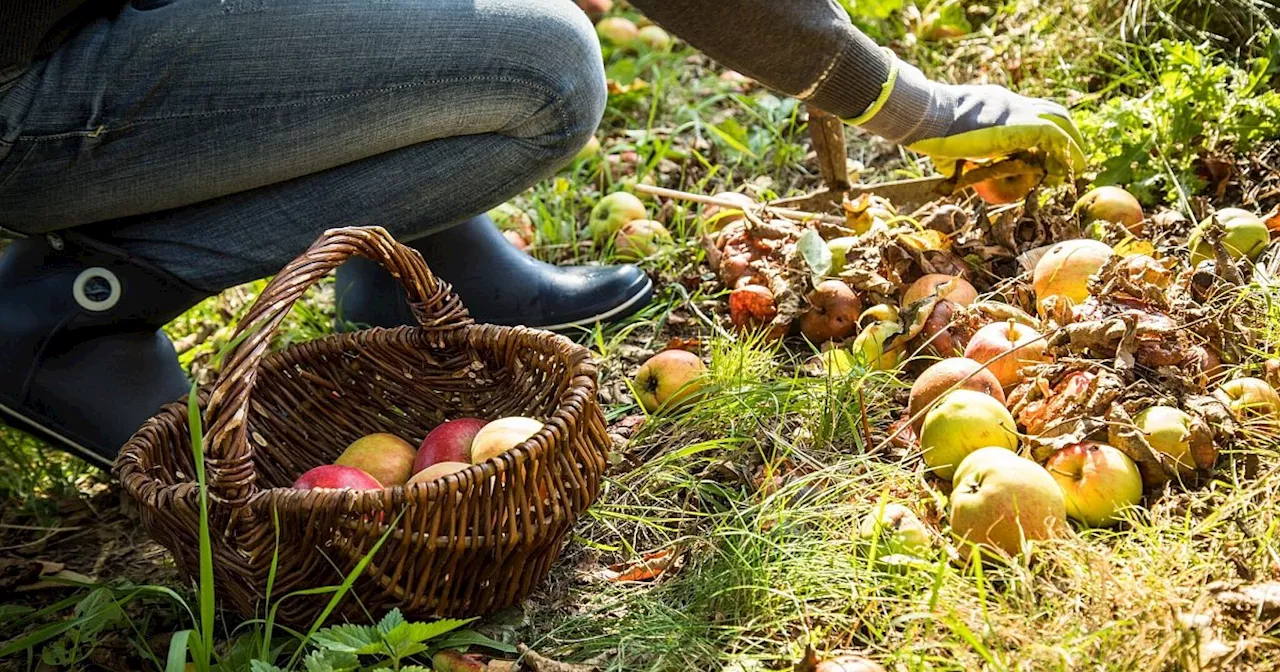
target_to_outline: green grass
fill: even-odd
[[[668,226],[678,244],[640,263],[658,279],[658,299],[632,319],[576,335],[598,358],[608,420],[646,415],[645,425],[620,445],[601,500],[584,518],[547,586],[528,603],[513,636],[559,658],[596,661],[606,670],[781,670],[811,643],[820,651],[861,651],[898,670],[1193,670],[1196,656],[1220,644],[1240,648],[1226,669],[1271,669],[1280,651],[1275,621],[1223,612],[1207,587],[1214,582],[1258,582],[1280,576],[1280,466],[1273,438],[1255,432],[1245,448],[1223,457],[1218,481],[1199,489],[1161,493],[1114,531],[1080,530],[1013,567],[950,563],[943,519],[946,495],[925,481],[917,461],[888,444],[888,429],[909,382],[881,372],[822,377],[806,372],[812,349],[729,333],[722,289],[710,278],[701,247],[702,207],[650,200],[650,214]],[[613,263],[612,249],[596,249],[585,232],[586,214],[601,195],[642,181],[700,193],[741,190],[763,200],[819,186],[801,104],[719,78],[721,70],[689,48],[669,52],[605,50],[610,79],[628,91],[613,95],[599,132],[603,155],[578,161],[514,200],[537,224],[539,258],[566,263]],[[1211,21],[1206,4],[1172,0],[1086,4],[1010,2],[983,8],[933,2],[921,9],[970,23],[974,33],[932,43],[892,0],[852,3],[868,13],[861,23],[935,76],[961,81],[989,80],[1070,103],[1081,119],[1102,120],[1119,101],[1151,113],[1150,92],[1166,66],[1154,45],[1163,37],[1211,44],[1215,64],[1269,55],[1269,42],[1254,36],[1233,49],[1237,28],[1273,20],[1273,8],[1256,0],[1225,3],[1227,23]],[[210,565],[198,586],[128,584],[107,573],[99,585],[20,606],[0,607],[0,651],[44,632],[40,645],[6,660],[25,670],[50,649],[60,666],[115,637],[129,643],[137,659],[157,669],[180,669],[190,656],[199,669],[247,669],[250,660],[302,669],[348,658],[325,646],[319,625],[297,634],[274,625],[270,608],[248,620],[210,609],[217,595]],[[86,497],[107,476],[16,432],[0,429],[0,525],[57,529],[66,500]],[[645,415],[626,387],[640,360],[673,338],[699,338],[710,363],[708,394],[694,407]],[[265,282],[260,280],[205,301],[167,327],[198,383],[212,383],[216,359]],[[856,533],[858,519],[886,498],[907,502],[940,531],[935,558],[902,568],[879,563]],[[1214,304],[1261,306],[1245,328],[1255,363],[1280,352],[1280,288],[1262,277],[1242,296]],[[296,306],[272,345],[283,348],[330,332],[335,311],[332,283],[323,283]],[[849,153],[876,180],[926,173],[927,163],[851,131]],[[650,582],[611,583],[600,570],[663,550],[679,553],[677,564]],[[386,647],[361,664],[411,660],[387,641],[394,618],[367,645]],[[1091,131],[1098,159],[1118,153],[1121,142]],[[1190,626],[1196,615],[1211,617],[1205,629]],[[370,613],[365,631],[389,616]],[[316,588],[341,597],[342,586]],[[1235,136],[1217,143],[1230,152]]]

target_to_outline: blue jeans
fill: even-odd
[[[117,17],[92,23],[52,55],[0,86],[0,227],[28,235],[75,228],[157,264],[198,288],[213,291],[273,273],[303,250],[323,230],[335,226],[381,225],[401,239],[412,239],[483,212],[553,173],[585,143],[601,119],[606,95],[601,53],[590,22],[571,0],[133,0]]]

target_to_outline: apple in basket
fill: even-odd
[[[431,430],[422,441],[413,464],[413,473],[416,474],[433,465],[446,462],[469,463],[473,441],[478,433],[489,422],[476,418],[457,418],[443,423]]]
[[[471,464],[480,464],[512,449],[537,434],[544,426],[542,422],[527,417],[513,416],[493,421],[485,425],[475,436],[471,446],[470,459]]]
[[[292,488],[305,490],[316,489],[342,489],[373,490],[382,489],[382,485],[372,476],[358,468],[340,465],[323,465],[314,468],[302,474],[293,484]]]
[[[386,433],[375,433],[363,437],[350,444],[335,461],[335,465],[358,468],[373,477],[384,486],[389,487],[404,484],[414,472],[416,452],[410,444],[394,435]]]

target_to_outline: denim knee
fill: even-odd
[[[516,33],[531,38],[527,53],[538,54],[537,62],[525,64],[528,69],[553,96],[545,112],[551,115],[536,131],[540,144],[563,158],[571,157],[582,147],[596,130],[602,117],[607,100],[607,87],[599,42],[593,26],[585,14],[570,0],[503,0],[511,5],[519,5],[514,20],[525,22],[528,29]],[[513,52],[523,52],[526,48],[514,48]]]

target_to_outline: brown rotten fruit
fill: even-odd
[[[963,323],[956,320],[956,315],[963,310],[957,303],[946,299],[936,301],[929,313],[924,319],[916,342],[926,353],[941,357],[951,357],[963,354],[972,335]]]
[[[928,274],[915,281],[905,292],[901,301],[904,307],[938,293],[940,297],[953,301],[963,306],[967,306],[975,301],[977,297],[977,291],[970,283],[963,278],[944,274]]]
[[[775,298],[771,291],[762,285],[748,284],[734,289],[730,294],[729,301],[730,317],[733,324],[737,329],[744,330],[757,329],[770,324],[777,314],[777,308]]]
[[[861,301],[853,290],[844,282],[837,280],[827,280],[820,283],[807,297],[811,307],[800,317],[800,327],[805,336],[816,343],[832,340],[842,340],[853,335],[858,325],[858,317],[862,311]]]

